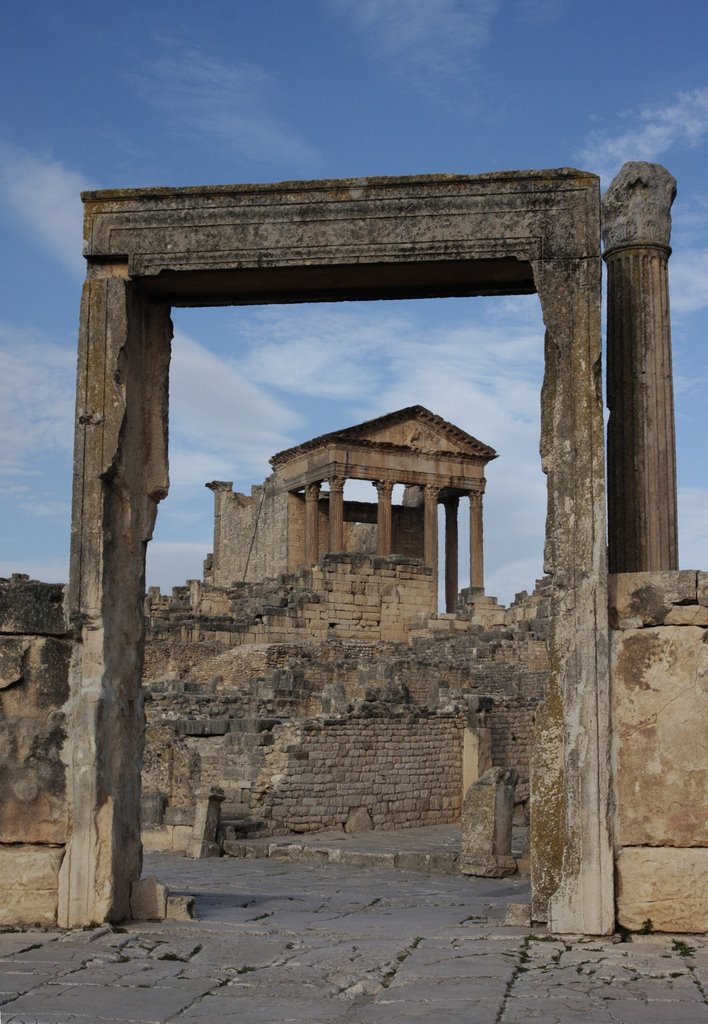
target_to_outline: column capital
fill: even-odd
[[[337,475],[338,476],[333,476],[328,479],[329,486],[330,492],[336,492],[343,491],[344,486],[347,478],[346,477]]]
[[[442,503],[446,510],[456,510],[459,506],[460,495],[451,495],[442,499]]]
[[[306,498],[311,500],[314,498],[319,497],[321,486],[321,481],[316,481],[305,484],[305,490]]]
[[[624,164],[609,186],[602,203],[602,233],[606,259],[616,249],[628,246],[659,246],[668,249],[671,230],[671,220],[670,209],[676,195],[676,180],[662,165],[643,162],[630,162]]]
[[[469,498],[471,507],[476,508],[481,508],[483,503],[483,491],[479,490],[480,491],[469,491]]]
[[[375,480],[371,483],[377,490],[379,497],[390,497],[395,483],[393,480]]]
[[[440,492],[441,488],[437,485],[431,484],[423,484],[423,491],[426,502],[438,502]]]

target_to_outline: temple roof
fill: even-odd
[[[282,466],[304,454],[336,444],[349,446],[358,449],[373,449],[392,452],[424,453],[428,455],[449,455],[487,462],[497,457],[496,451],[470,434],[420,405],[414,405],[350,427],[324,434],[273,455],[269,461],[273,467]]]

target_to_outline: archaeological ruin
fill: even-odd
[[[668,275],[673,177],[657,164],[626,163],[602,200],[597,176],[571,169],[186,188],[127,189],[84,194],[86,278],[80,315],[70,576],[67,589],[16,577],[0,582],[0,697],[4,738],[0,842],[1,923],[77,927],[129,918],[143,843],[206,855],[219,843],[335,825],[352,831],[463,819],[463,860],[469,870],[501,874],[516,867],[506,851],[509,818],[528,825],[533,918],[558,933],[608,934],[616,927],[695,932],[708,930],[705,720],[708,656],[708,573],[678,568]],[[495,451],[418,406],[319,438],[274,456],[272,476],[247,496],[214,481],[215,543],[203,577],[167,595],[145,591],[145,555],[159,503],[167,494],[168,377],[172,306],[195,306],[537,293],[546,329],[540,448],[548,499],[543,581],[505,609],[484,593],[482,534],[484,467]],[[471,587],[458,594],[457,508],[470,501]],[[601,261],[607,263],[607,463],[602,409]],[[341,485],[346,478],[372,482],[372,502],[345,502]],[[440,503],[445,509],[444,551],[431,525]],[[437,576],[444,582],[446,612],[436,612]],[[403,505],[391,503],[391,484],[406,486]]]

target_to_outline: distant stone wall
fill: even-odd
[[[67,835],[66,767],[61,756],[67,736],[66,707],[69,696],[69,664],[71,649],[63,614],[63,586],[30,581],[26,576],[18,575],[0,582],[0,783],[0,925],[38,924],[55,925],[58,899],[58,876]]]
[[[655,930],[701,932],[708,930],[708,745],[705,738],[708,719],[708,573],[691,571],[616,574],[609,578],[612,674],[612,715],[616,818],[617,906],[619,924],[631,929],[641,928],[649,920]]]
[[[277,575],[288,569],[288,495],[272,475],[262,485],[254,486],[250,496],[233,490],[229,484],[212,484],[215,494],[215,527],[214,548],[206,580],[217,586],[228,587],[237,582],[254,582]]]

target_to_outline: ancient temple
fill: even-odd
[[[339,431],[330,432],[275,454],[270,460],[274,473],[248,495],[233,491],[233,483],[215,481],[206,485],[214,492],[214,550],[206,564],[204,580],[218,586],[255,581],[317,563],[323,554],[349,552],[418,558],[432,568],[436,593],[438,569],[438,505],[445,509],[445,542],[444,561],[446,609],[453,610],[458,593],[458,511],[461,498],[470,502],[470,586],[482,591],[484,584],[483,559],[483,502],[485,465],[497,455],[491,447],[418,404]],[[376,491],[376,501],[344,500],[344,487],[348,480],[371,481]],[[391,502],[395,484],[405,486],[401,505]]]

